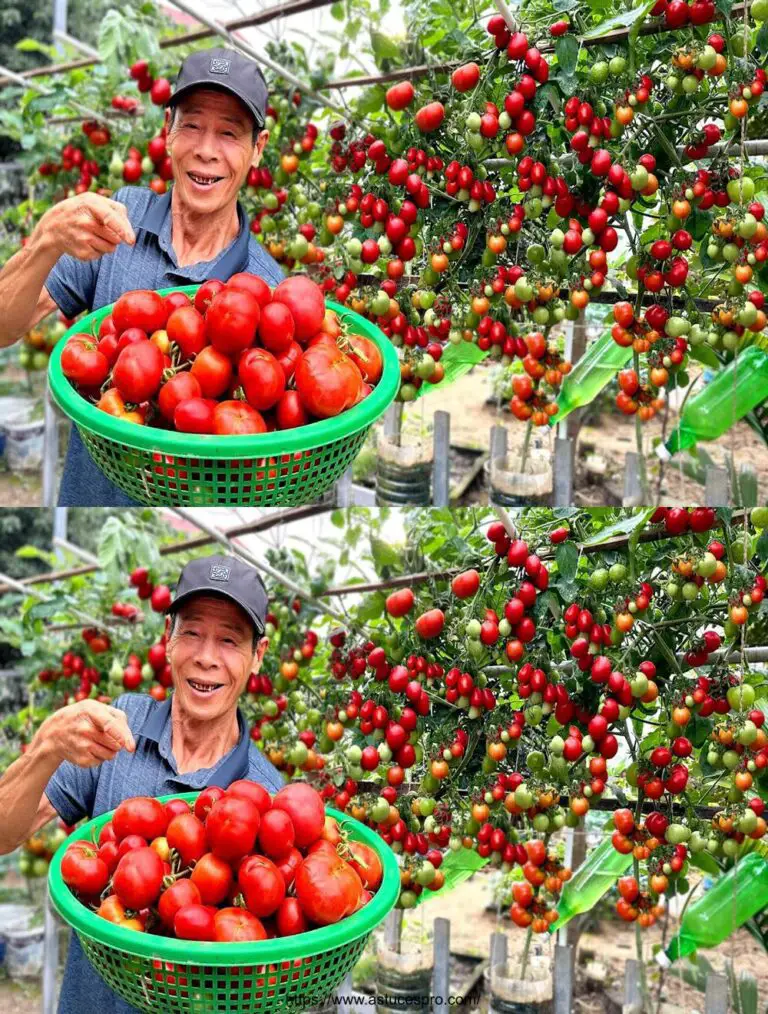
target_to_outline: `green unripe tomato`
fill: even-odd
[[[738,686],[730,687],[727,692],[726,697],[731,708],[742,711],[748,710],[753,706],[755,699],[755,690],[750,684],[744,683]]]
[[[647,676],[643,673],[638,673],[630,683],[631,691],[633,697],[640,698],[644,696],[648,689],[649,683]]]
[[[693,582],[686,582],[682,588],[682,596],[685,601],[693,601],[698,597],[699,589],[697,585]]]
[[[559,735],[554,735],[550,741],[549,747],[552,754],[556,757],[562,756],[564,749],[564,739]]]
[[[594,741],[591,736],[587,735],[582,738],[582,749],[585,754],[589,754],[594,750],[595,746]]]
[[[474,111],[469,113],[465,121],[465,125],[468,130],[472,132],[479,132],[481,127],[481,117],[479,113]]]
[[[747,807],[738,822],[738,830],[745,834],[750,834],[756,830],[758,822],[757,817],[753,810]]]
[[[609,569],[609,577],[611,581],[617,583],[624,580],[627,575],[627,569],[625,565],[621,563],[614,563]]]
[[[695,93],[699,87],[699,79],[694,75],[685,75],[682,80],[682,90],[684,94],[690,95]]]
[[[691,831],[687,826],[676,823],[670,823],[667,828],[665,834],[666,841],[674,845],[686,842],[691,838]]]
[[[754,197],[755,191],[754,181],[749,176],[743,176],[736,179],[730,180],[727,185],[727,193],[731,201],[735,203],[742,203],[751,201]]]
[[[527,764],[530,770],[535,773],[541,771],[545,764],[545,756],[540,750],[532,750],[527,757]]]
[[[607,586],[610,578],[610,574],[608,570],[604,568],[598,568],[589,576],[589,584],[592,589],[598,591],[604,590]]]
[[[514,796],[516,804],[522,809],[526,810],[532,806],[533,802],[533,795],[524,783],[521,783],[514,791]]]
[[[537,704],[528,707],[525,713],[527,723],[532,726],[536,727],[541,723],[543,716],[542,708]]]
[[[768,528],[768,506],[760,506],[752,509],[750,513],[750,521],[754,527],[762,529]],[[765,0],[766,5],[768,6],[768,0]]]
[[[532,824],[535,830],[541,833],[546,833],[549,829],[550,825],[550,821],[547,815],[543,813],[537,813],[533,819]]]
[[[740,758],[738,753],[733,750],[726,750],[722,756],[722,763],[726,770],[733,770],[738,766]]]
[[[550,243],[555,249],[560,250],[563,246],[565,235],[562,229],[556,228],[550,232]]]
[[[722,842],[722,850],[725,855],[731,858],[735,857],[739,851],[740,845],[735,839],[729,838]]]
[[[604,61],[599,61],[590,67],[589,76],[590,82],[596,84],[602,84],[607,81],[610,71],[608,62]]]

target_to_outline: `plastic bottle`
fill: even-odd
[[[564,886],[558,908],[558,920],[550,926],[550,932],[555,932],[576,915],[589,911],[632,864],[632,854],[623,854],[617,851],[609,838],[602,842],[600,846],[592,851],[572,877]]]
[[[684,915],[678,934],[664,952],[660,952],[655,956],[658,963],[666,967],[679,957],[692,953],[700,947],[708,948],[717,946],[746,921],[768,905],[768,863],[758,852],[751,852],[736,863],[732,869],[718,877],[708,892],[689,906]]]
[[[592,344],[586,353],[576,364],[570,374],[567,375],[558,398],[558,413],[550,420],[553,424],[561,421],[572,411],[593,401],[599,393],[616,375],[617,371],[624,367],[632,357],[632,347],[626,348],[616,343],[608,331]]]
[[[713,440],[718,438],[747,413],[768,399],[768,354],[756,346],[751,346],[738,355],[725,369],[721,370],[707,386],[686,403],[678,426],[666,443],[657,447],[657,455],[665,460],[678,451],[691,447],[701,440]]]

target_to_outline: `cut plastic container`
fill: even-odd
[[[243,943],[196,942],[127,930],[102,918],[79,901],[61,879],[61,861],[68,846],[77,840],[97,838],[101,827],[111,818],[114,810],[88,822],[70,836],[56,852],[49,867],[49,898],[59,914],[75,931],[90,962],[111,989],[136,1008],[148,1014],[267,1014],[298,1011],[323,1002],[357,962],[369,937],[394,906],[400,891],[399,868],[394,854],[375,831],[329,807],[325,812],[337,820],[352,838],[375,849],[383,865],[383,879],[378,891],[364,908],[340,922],[293,936]],[[193,802],[199,793],[184,793],[160,797],[162,803],[175,797]]]
[[[109,479],[137,503],[153,506],[215,505],[290,506],[318,501],[354,461],[372,424],[383,414],[396,395],[401,380],[398,356],[391,342],[376,325],[343,306],[328,300],[325,305],[358,333],[374,341],[383,356],[383,373],[372,393],[359,404],[333,418],[313,422],[305,426],[255,435],[229,436],[187,434],[127,422],[103,412],[80,395],[61,371],[61,354],[69,336],[79,333],[96,333],[101,322],[112,310],[111,304],[86,316],[70,329],[54,348],[49,361],[49,383],[55,403],[74,422],[93,461]],[[159,290],[162,295],[179,290],[192,296],[200,286],[185,286]]]

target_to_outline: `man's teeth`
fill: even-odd
[[[201,692],[210,692],[218,689],[220,685],[204,684],[189,680],[189,684],[194,689]]]
[[[193,173],[189,173],[190,178],[195,182],[202,185],[209,185],[215,183],[220,179],[217,177],[204,177]]]

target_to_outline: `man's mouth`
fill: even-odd
[[[206,694],[210,694],[221,688],[224,685],[215,683],[206,683],[196,680],[188,679],[187,682],[192,689],[199,693]]]
[[[197,173],[198,172],[187,172],[188,177],[198,186],[209,187],[220,181],[220,180],[224,178],[213,175]]]

